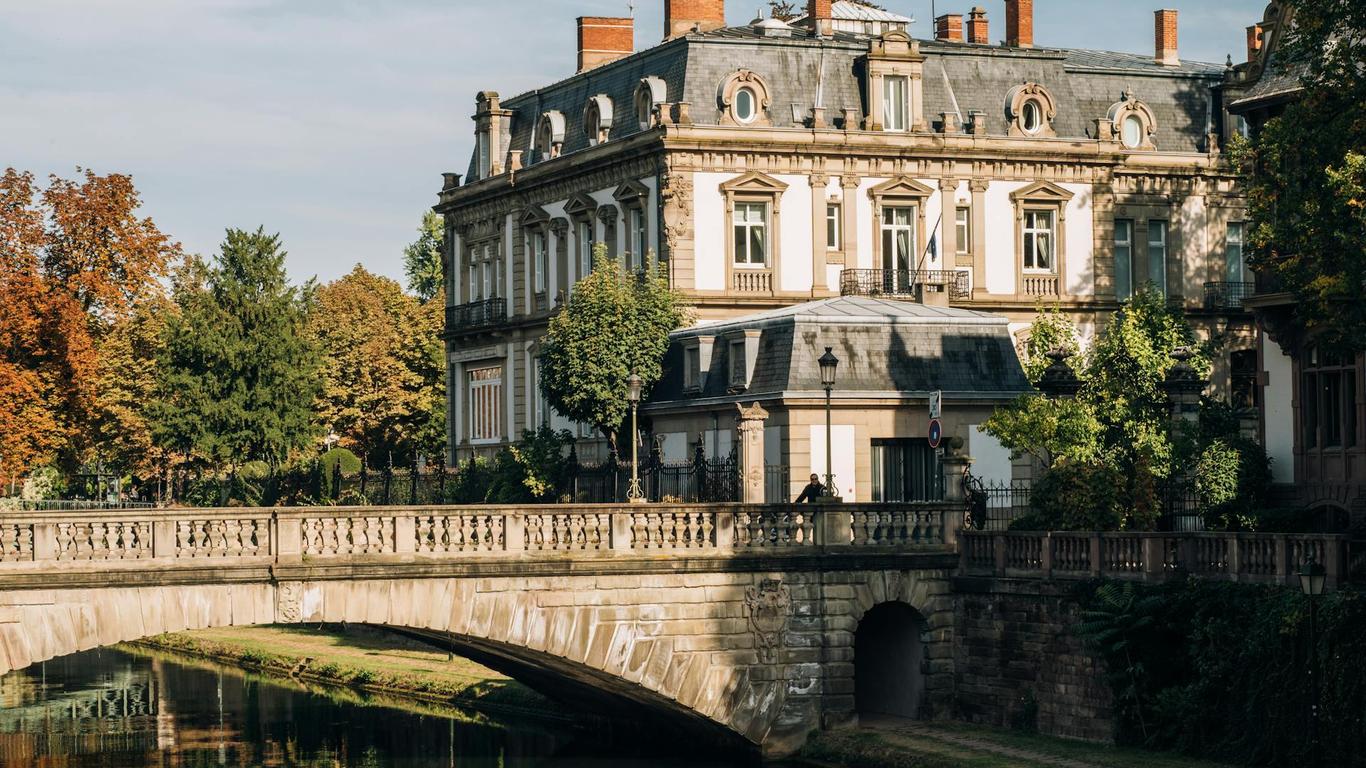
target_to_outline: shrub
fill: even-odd
[[[1117,469],[1103,464],[1078,464],[1059,465],[1046,472],[1034,485],[1031,496],[1032,519],[1029,524],[1043,530],[1118,530],[1125,521],[1124,494],[1125,479]]]
[[[358,457],[348,449],[342,448],[333,448],[322,455],[321,460],[325,477],[330,479],[334,475],[336,465],[340,464],[341,472],[347,475],[359,472],[361,468],[361,463]]]
[[[55,467],[49,466],[35,468],[24,481],[21,493],[21,499],[29,501],[46,500],[60,498],[63,491],[63,486],[61,474]]]

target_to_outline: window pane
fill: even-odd
[[[1348,371],[1344,374],[1344,432],[1345,436],[1344,445],[1354,448],[1357,444],[1357,422],[1356,375],[1355,371]]]
[[[1301,415],[1304,445],[1308,448],[1317,448],[1318,414],[1318,382],[1316,374],[1306,374],[1303,378],[1300,396],[1301,402]]]
[[[765,228],[761,225],[751,225],[749,229],[750,233],[750,263],[761,265],[766,262],[766,253]]]
[[[1229,223],[1226,235],[1226,257],[1227,278],[1229,282],[1244,282],[1246,278],[1246,269],[1244,261],[1243,244],[1243,223]]]
[[[906,97],[906,79],[902,77],[885,77],[884,82],[884,128],[889,131],[904,131],[906,127],[906,114],[907,110]]]
[[[1122,140],[1124,145],[1129,148],[1137,148],[1142,142],[1143,125],[1141,119],[1135,115],[1132,114],[1124,119],[1122,131]]]
[[[734,228],[734,259],[736,264],[743,264],[748,262],[748,253],[747,228],[738,222]]]
[[[956,251],[960,254],[965,254],[971,252],[971,238],[970,209],[963,207],[958,207],[955,211],[956,241]]]
[[[1343,395],[1341,373],[1337,372],[1319,373],[1322,396],[1321,409],[1321,421],[1324,447],[1335,447],[1341,445],[1343,416],[1342,399]]]
[[[1167,221],[1149,221],[1148,228],[1148,279],[1161,293],[1166,294],[1167,254]]]
[[[826,223],[827,245],[827,249],[832,250],[837,250],[841,247],[840,236],[840,216],[841,210],[838,205],[827,205],[827,219]]]
[[[1130,298],[1133,293],[1132,252],[1132,234],[1133,222],[1129,220],[1116,220],[1115,225],[1115,245],[1116,297],[1121,301]]]

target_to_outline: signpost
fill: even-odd
[[[930,392],[928,403],[930,420],[928,434],[929,444],[932,450],[938,450],[942,440],[942,425],[940,421],[942,414],[942,391],[936,391]]]
[[[930,447],[935,450],[939,449],[943,436],[941,423],[939,419],[935,418],[930,420],[929,424],[928,437]]]
[[[935,391],[930,393],[929,398],[929,418],[933,420],[941,419],[942,413],[942,391]]]

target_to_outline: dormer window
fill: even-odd
[[[563,149],[565,123],[563,114],[557,111],[548,111],[541,116],[535,135],[535,149],[538,160],[542,162],[559,157]]]
[[[888,76],[883,79],[884,87],[884,103],[883,107],[884,127],[886,131],[904,132],[907,128],[907,78],[902,76]]]
[[[1148,106],[1136,98],[1132,90],[1126,90],[1121,100],[1110,107],[1107,116],[1114,135],[1110,137],[1102,135],[1102,139],[1117,139],[1126,150],[1150,150],[1156,148],[1151,136],[1155,133],[1155,116]]]
[[[1056,114],[1055,101],[1049,92],[1042,86],[1036,83],[1026,83],[1015,87],[1007,94],[1006,105],[1006,116],[1011,121],[1008,133],[1012,136],[1043,137],[1056,137],[1052,124]]]
[[[737,90],[735,99],[734,114],[736,121],[742,124],[748,124],[754,121],[757,113],[757,98],[752,88],[744,87]]]
[[[769,126],[767,113],[770,103],[769,89],[764,81],[754,72],[747,70],[739,70],[731,75],[722,82],[718,94],[718,104],[722,111],[721,124],[752,126]]]
[[[613,122],[613,104],[609,97],[599,94],[589,99],[584,111],[584,131],[591,147],[608,141]]]
[[[644,131],[655,127],[657,123],[656,109],[666,102],[667,93],[664,81],[658,77],[650,76],[642,79],[636,89],[634,101],[636,119],[640,130]]]
[[[700,350],[698,346],[691,346],[684,349],[683,377],[685,390],[695,390],[700,388]]]
[[[864,86],[868,109],[863,129],[895,132],[922,131],[927,129],[923,116],[923,91],[921,82],[924,58],[920,53],[918,44],[901,31],[889,31],[870,41],[865,63],[865,79]]]

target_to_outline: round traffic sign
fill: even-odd
[[[930,447],[933,449],[939,448],[942,440],[942,426],[939,419],[931,419],[929,424],[928,437]]]

